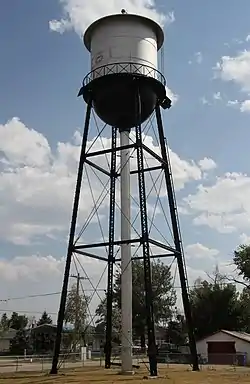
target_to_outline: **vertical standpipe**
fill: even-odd
[[[130,193],[130,149],[121,149],[121,193],[121,241],[126,241],[127,239],[128,243],[121,244],[121,294],[122,336],[121,334],[122,342],[122,351],[121,355],[122,367],[122,373],[127,373],[132,372],[132,274],[131,251],[131,245],[129,241],[131,239],[131,223],[130,218],[131,214],[130,212],[131,208]],[[120,143],[121,147],[129,145],[129,130],[120,130]]]

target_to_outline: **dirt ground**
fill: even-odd
[[[134,375],[126,377],[118,374],[118,369],[104,370],[103,368],[87,367],[80,370],[68,371],[62,372],[56,376],[51,376],[47,374],[29,373],[10,374],[0,375],[0,384],[57,384],[61,383],[66,384],[79,384],[83,383],[106,384],[110,383],[115,384],[123,384],[127,383],[134,384],[144,384],[151,381],[151,382],[159,384],[235,384],[239,383],[246,384],[250,384],[250,368],[216,367],[212,368],[206,367],[199,372],[193,372],[189,370],[187,366],[175,366],[169,367],[163,366],[159,368],[159,377],[154,379],[148,379],[148,371],[141,369],[136,371]]]

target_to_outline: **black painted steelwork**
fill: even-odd
[[[113,295],[113,274],[115,259],[114,255],[115,227],[115,198],[117,173],[116,172],[116,158],[117,158],[115,149],[117,144],[117,128],[112,126],[111,162],[110,171],[110,201],[109,224],[109,235],[108,258],[108,271],[107,294],[107,315],[106,332],[105,355],[105,368],[111,368],[112,338],[112,317]]]
[[[130,240],[130,244],[141,244],[143,252],[141,257],[133,257],[132,260],[143,260],[144,267],[145,299],[147,316],[148,350],[151,376],[157,376],[157,362],[154,323],[154,312],[152,300],[152,288],[150,259],[155,258],[176,256],[182,291],[183,302],[188,329],[190,348],[193,359],[193,370],[199,370],[198,361],[187,286],[187,278],[176,205],[170,163],[164,133],[160,108],[170,108],[171,102],[166,95],[164,86],[165,80],[144,76],[140,74],[141,68],[138,67],[138,74],[131,74],[129,65],[127,73],[120,73],[120,81],[118,72],[114,72],[119,69],[124,71],[124,67],[113,65],[113,72],[109,76],[106,72],[112,69],[108,67],[102,69],[105,73],[105,79],[94,79],[88,76],[78,95],[83,97],[88,104],[85,121],[73,209],[68,248],[57,326],[57,332],[51,374],[56,374],[58,370],[58,363],[68,284],[72,254],[77,253],[95,259],[107,262],[108,266],[106,338],[105,351],[105,368],[111,368],[111,354],[113,283],[114,263],[121,260],[115,258],[114,249],[124,242],[115,240],[115,210],[116,198],[115,194],[116,180],[120,175],[116,169],[116,162],[117,152],[123,149],[135,149],[137,154],[137,169],[132,171],[131,174],[137,174],[138,180],[139,198],[141,225],[141,235]],[[97,242],[83,245],[79,244],[75,240],[76,225],[84,163],[101,172],[110,179],[109,232],[109,238],[107,242]],[[120,101],[120,108],[124,107],[129,113],[128,118],[124,120],[122,126],[114,125],[112,129],[112,141],[111,148],[98,151],[86,151],[91,111],[92,106],[96,111],[96,104],[102,105],[101,99],[97,99],[100,82],[106,84],[103,92],[108,91],[110,76],[116,76],[112,83],[115,87],[115,81],[118,88],[124,80],[130,78],[131,89],[125,88],[134,101],[132,106],[130,97],[129,104],[125,105]],[[149,234],[146,199],[145,172],[159,171],[160,168],[164,170],[174,241],[173,247],[150,238]],[[156,154],[142,142],[142,123],[151,112],[155,111],[161,151],[161,155]],[[133,122],[136,135],[136,142],[125,147],[117,146],[117,129],[128,129]],[[108,171],[101,166],[94,163],[92,159],[97,156],[101,156],[111,154],[111,165]],[[112,118],[110,107],[114,98],[114,94],[111,100],[107,100],[108,106],[106,111],[99,111],[99,115],[106,114],[109,119],[118,120],[119,112],[113,104],[114,114]],[[160,165],[145,169],[143,158],[145,152],[157,160]],[[93,250],[99,247],[108,247],[108,257],[102,256],[89,252],[89,248]],[[150,244],[164,250],[164,254],[150,254]],[[153,93],[149,104],[145,103],[145,87]],[[122,94],[122,98],[127,96]]]
[[[146,188],[145,184],[144,165],[143,144],[141,126],[141,103],[140,90],[139,87],[135,103],[138,109],[138,120],[136,128],[135,126],[136,139],[137,161],[138,180],[139,198],[140,209],[141,227],[141,241],[143,252],[144,275],[145,295],[146,318],[148,338],[148,350],[150,370],[150,376],[157,376],[157,365],[156,344],[155,339],[154,316],[153,304],[152,287],[151,275],[150,252],[149,234],[147,214]]]
[[[85,101],[88,102],[90,93],[93,95],[93,106],[98,116],[107,124],[111,126],[115,126],[125,130],[136,126],[137,114],[135,102],[135,79],[140,88],[141,102],[141,124],[148,119],[154,110],[157,100],[166,103],[166,90],[165,92],[166,81],[163,75],[156,68],[139,63],[127,62],[118,62],[105,65],[99,66],[93,70],[84,78],[82,94]]]
[[[84,131],[82,139],[81,151],[80,156],[76,186],[73,207],[71,223],[68,246],[64,276],[63,284],[59,309],[57,323],[57,331],[54,352],[52,363],[51,374],[57,374],[58,370],[58,364],[62,334],[65,311],[66,302],[68,285],[72,255],[74,248],[74,240],[76,228],[77,219],[80,196],[82,182],[83,170],[84,163],[86,156],[86,148],[88,136],[90,120],[91,115],[92,103],[91,98],[88,104],[86,113]]]
[[[193,370],[198,372],[199,367],[197,351],[191,312],[187,286],[187,277],[180,231],[176,201],[174,192],[174,188],[172,175],[170,161],[167,149],[163,126],[159,104],[156,107],[156,117],[158,129],[161,152],[163,161],[163,166],[165,177],[167,192],[169,203],[170,213],[173,231],[174,240],[176,251],[176,256],[181,286],[183,304],[188,330],[189,342],[191,355],[193,360]]]
[[[77,251],[85,249],[94,248],[105,247],[109,246],[110,243],[108,242],[100,242],[102,243],[98,243],[79,245],[75,245],[74,250]],[[177,253],[176,252],[175,248],[172,247],[163,243],[150,238],[149,239],[149,243],[170,252],[175,253]],[[118,246],[123,244],[127,244],[127,240],[123,241],[125,240],[115,241],[115,239],[113,245]],[[135,239],[131,239],[129,243],[132,244],[141,243],[141,238],[137,238]]]

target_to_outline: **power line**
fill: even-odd
[[[4,299],[0,299],[0,302],[4,302],[6,303],[10,301],[23,300],[31,298],[47,297],[52,296],[59,295],[61,294],[61,290],[57,292],[45,293],[29,295],[17,297],[11,297]],[[99,288],[95,289],[91,288],[93,289],[84,289],[85,292],[106,292],[106,288]],[[171,288],[176,289],[181,289],[181,286],[174,286]],[[189,285],[190,288],[195,288],[197,287],[197,283],[196,285]],[[84,280],[89,280],[89,278],[84,278]]]
[[[15,312],[25,314],[27,315],[32,314],[37,314],[41,315],[43,311],[32,311],[18,310],[14,309],[16,310],[10,309],[0,309],[0,312],[5,313],[11,313]],[[56,312],[47,312],[47,311],[45,312],[49,315],[55,315],[58,313]]]
[[[0,313],[11,313],[15,312],[28,315],[37,314],[41,315],[43,313],[43,309],[42,311],[35,311],[27,310],[29,311],[24,310],[10,309],[4,309],[0,308]],[[47,312],[47,311],[45,312],[49,315],[57,315],[58,312]],[[93,313],[92,316],[94,315]]]
[[[4,299],[0,299],[0,302],[7,302],[11,300],[19,300],[31,298],[44,297],[49,296],[58,295],[62,292],[53,292],[49,293],[46,293],[30,295],[19,297],[15,297]]]
[[[59,291],[57,292],[45,293],[30,295],[18,297],[11,297],[4,299],[0,299],[0,302],[5,302],[17,300],[21,300],[25,299],[34,298],[50,296],[57,295],[61,294],[61,291]],[[104,292],[107,290],[104,288],[98,288],[97,291],[98,291],[100,292]],[[95,289],[84,289],[84,291],[89,292],[91,292],[96,291]]]

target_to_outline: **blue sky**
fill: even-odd
[[[176,179],[178,204],[182,207],[180,217],[191,281],[206,271],[211,271],[218,262],[225,271],[235,247],[242,242],[248,242],[250,234],[250,205],[246,199],[250,190],[249,148],[250,76],[250,35],[249,19],[250,3],[246,0],[239,2],[225,0],[205,2],[193,0],[185,4],[182,0],[160,1],[153,2],[151,11],[147,9],[150,1],[114,0],[107,4],[99,0],[88,2],[84,0],[45,0],[41,2],[8,0],[0,5],[0,155],[1,178],[0,183],[0,210],[4,224],[0,232],[1,255],[0,259],[1,293],[2,297],[24,295],[30,292],[56,291],[60,289],[68,228],[78,154],[77,139],[73,139],[75,131],[82,130],[85,108],[84,102],[76,97],[83,78],[90,69],[89,55],[82,42],[80,36],[90,22],[103,15],[118,12],[122,8],[158,19],[160,14],[170,15],[171,22],[165,24],[164,71],[170,90],[179,97],[172,109],[164,113],[165,128],[171,150],[175,155],[172,159]],[[41,301],[9,302],[9,308],[27,308],[31,311],[40,310],[41,305],[52,312],[56,311],[57,298],[52,298],[50,302]],[[210,159],[208,170],[198,163],[205,158]]]

